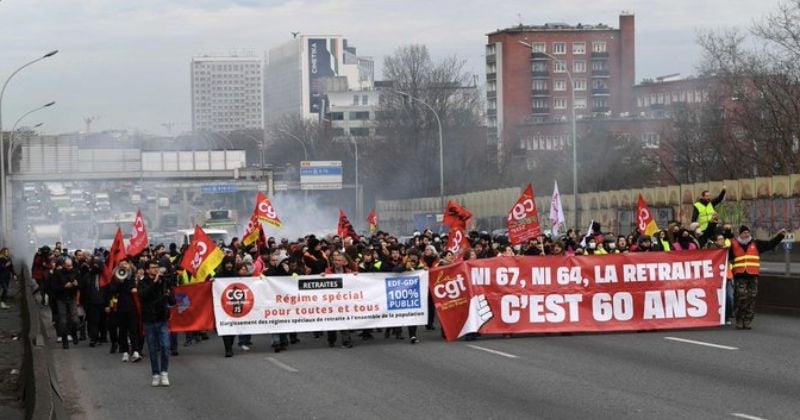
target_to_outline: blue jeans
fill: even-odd
[[[156,375],[162,372],[168,372],[169,362],[170,340],[170,335],[168,325],[166,321],[157,321],[159,322],[144,323],[144,327],[149,356],[151,364],[152,374]],[[159,352],[160,354],[160,369],[159,366]]]
[[[732,318],[734,313],[735,308],[734,289],[733,281],[728,280],[726,283],[726,320]]]

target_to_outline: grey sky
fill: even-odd
[[[260,53],[289,39],[291,30],[309,34],[343,34],[359,49],[359,54],[372,56],[379,62],[401,44],[426,43],[434,57],[456,54],[468,61],[468,70],[482,75],[485,33],[519,23],[538,24],[547,22],[604,23],[617,27],[619,11],[628,10],[636,14],[637,80],[675,72],[692,74],[700,54],[694,43],[695,30],[736,26],[746,27],[776,7],[778,0],[634,0],[625,2],[608,0],[578,1],[515,0],[489,1],[465,0],[317,0],[1,0],[0,5],[0,84],[20,64],[53,49],[61,49],[58,55],[21,72],[9,86],[4,99],[4,128],[8,130],[20,114],[51,100],[59,102],[53,108],[31,116],[28,123],[44,122],[43,132],[56,133],[83,130],[83,116],[98,115],[93,131],[114,128],[136,129],[155,134],[166,133],[160,123],[173,122],[188,130],[190,121],[189,60],[194,53],[248,48]]]

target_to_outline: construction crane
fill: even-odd
[[[99,116],[89,116],[83,118],[86,128],[85,132],[88,134],[91,132],[91,124],[95,121],[101,117]]]

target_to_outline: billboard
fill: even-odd
[[[309,112],[314,113],[320,113],[324,112],[323,106],[324,94],[324,79],[335,76],[334,65],[335,57],[328,48],[327,43],[328,40],[324,38],[310,38],[308,41],[308,53],[309,67],[308,71],[309,77],[309,101],[310,107]]]

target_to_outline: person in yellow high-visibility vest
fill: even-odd
[[[760,254],[775,248],[783,240],[786,229],[780,230],[777,235],[768,241],[754,240],[748,227],[743,225],[739,229],[739,236],[732,241],[729,250],[729,260],[736,289],[736,308],[735,313],[737,329],[751,329],[751,323],[753,319],[758,286],[758,279],[760,272]]]
[[[711,199],[709,191],[706,190],[702,192],[700,198],[693,205],[693,211],[691,221],[693,223],[695,222],[699,224],[699,229],[704,232],[712,218],[716,213],[715,206],[722,202],[725,196],[726,188],[724,185],[717,198]]]

